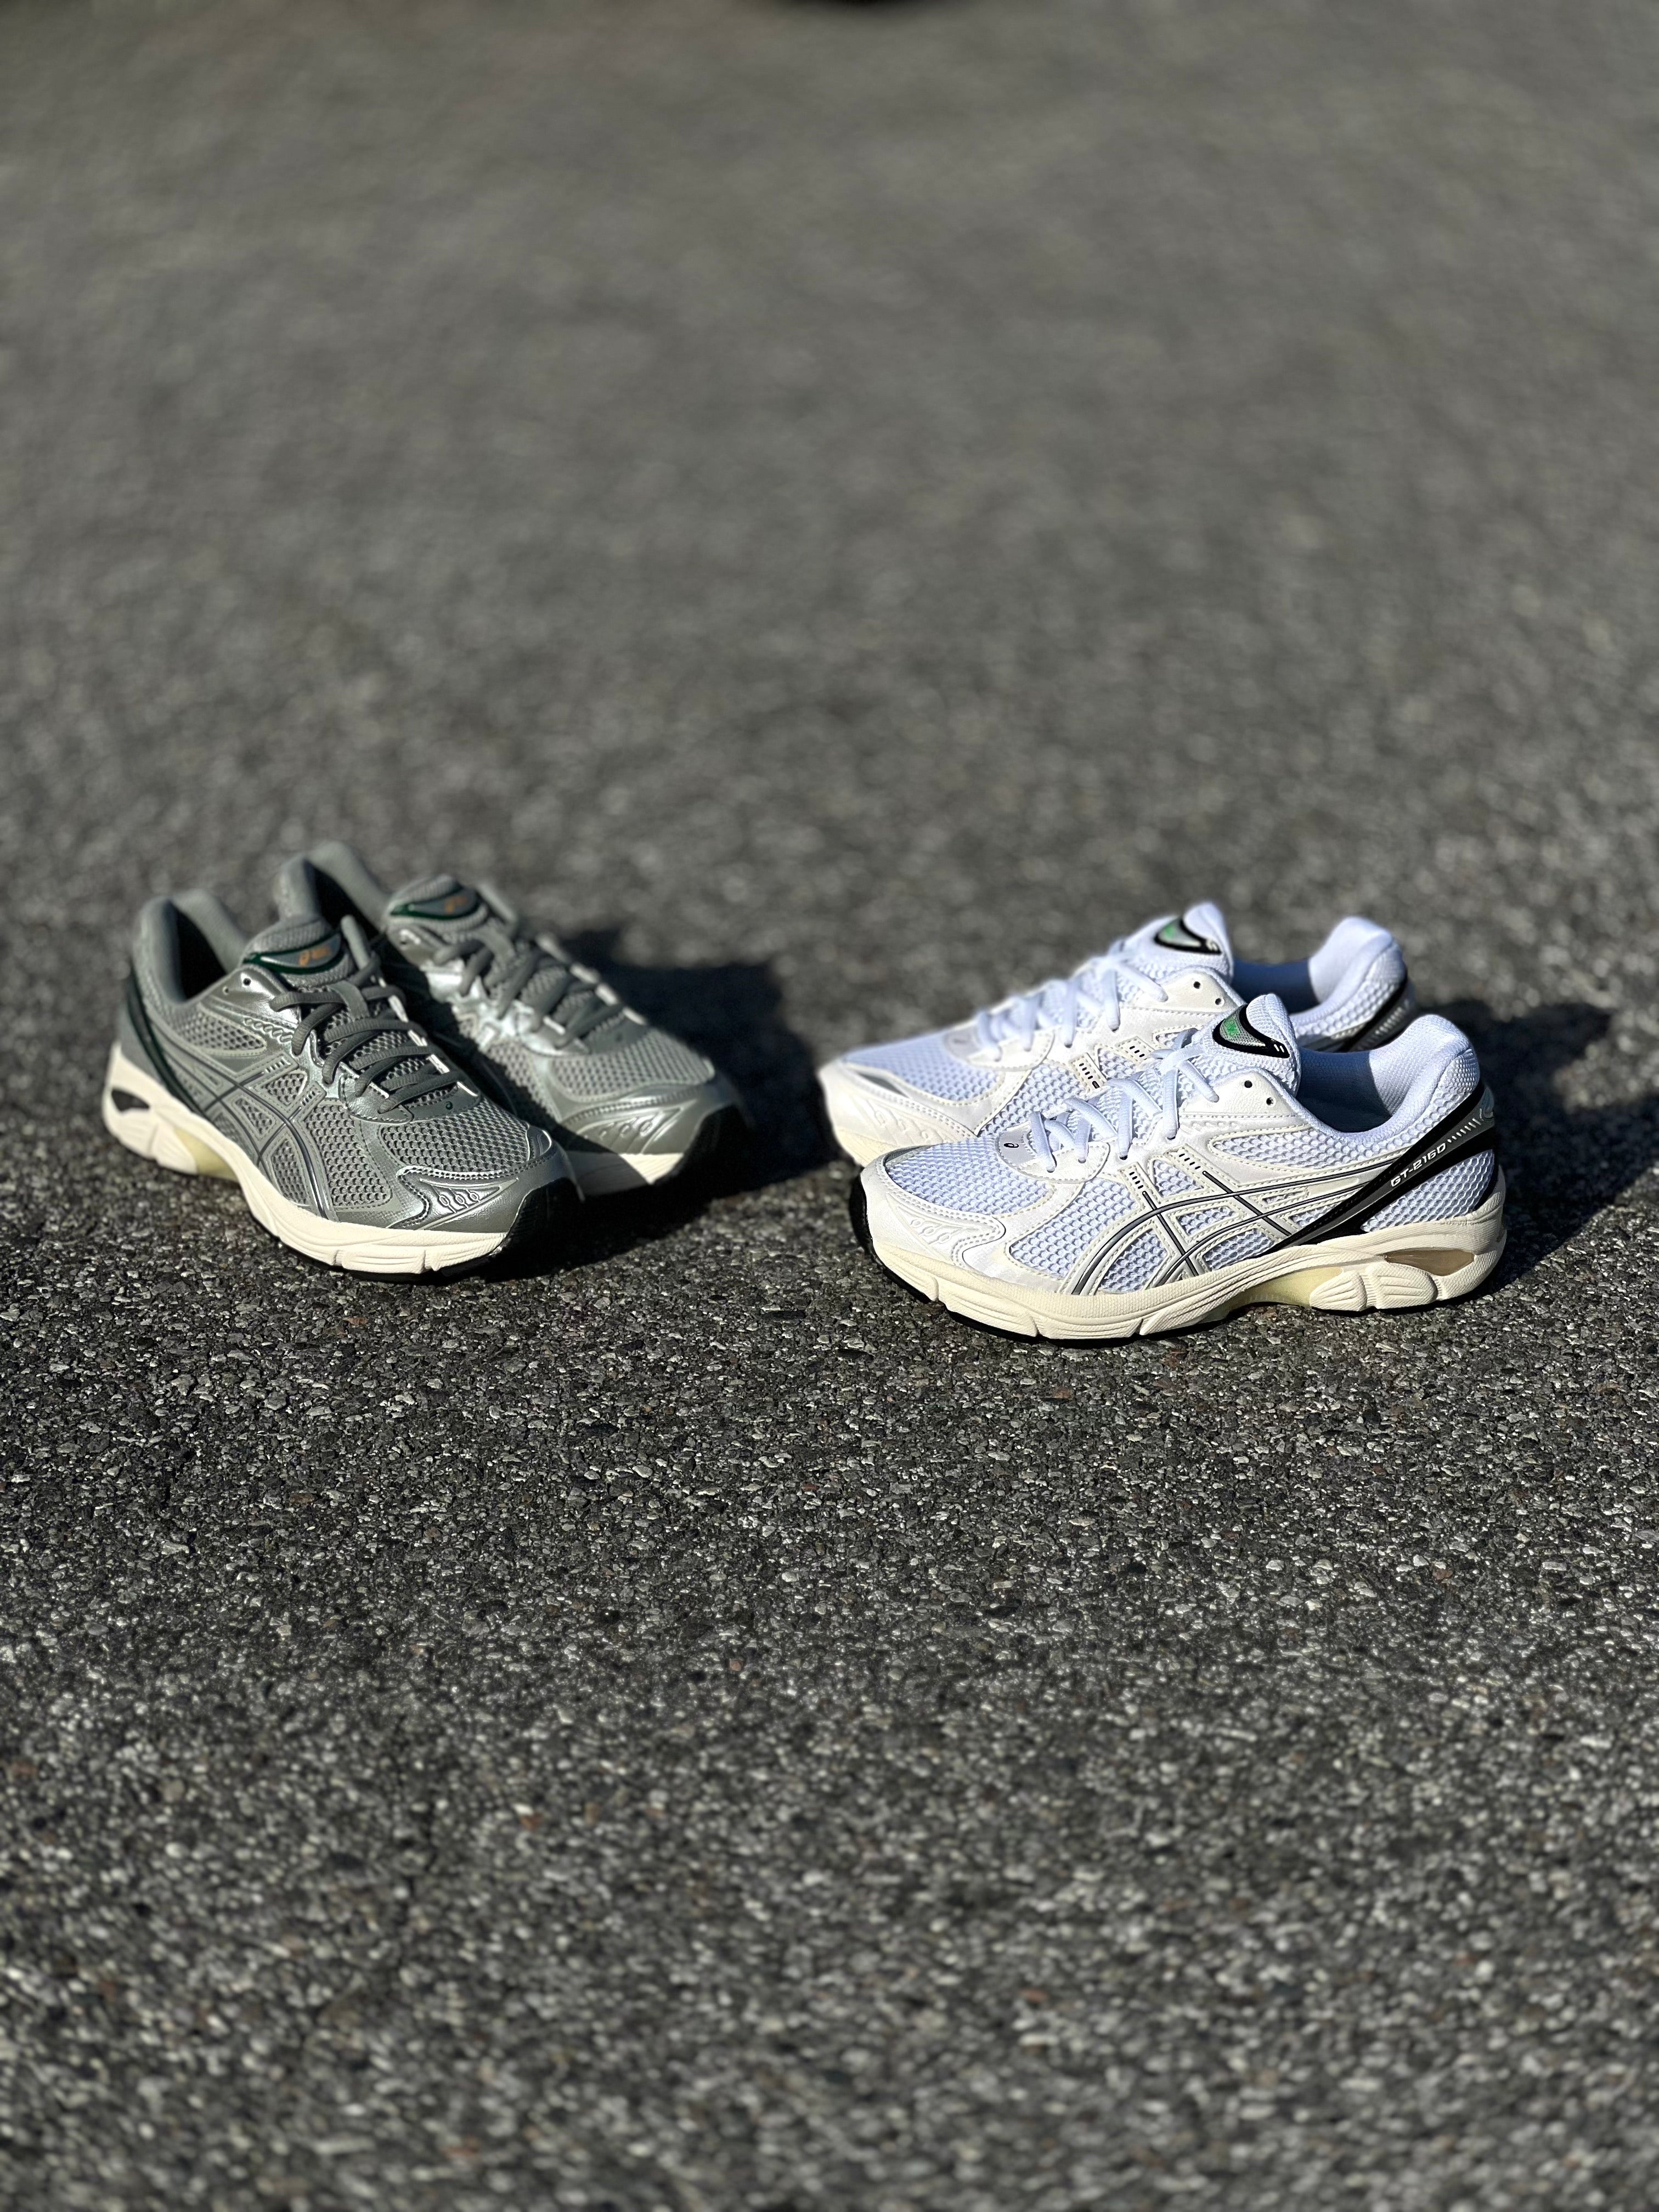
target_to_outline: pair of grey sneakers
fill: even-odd
[[[708,1156],[743,1117],[734,1090],[705,1058],[639,1014],[552,938],[532,933],[498,892],[441,873],[389,890],[351,847],[331,842],[287,862],[276,878],[276,922],[250,938],[217,898],[202,890],[150,901],[140,914],[101,1103],[106,1128],[127,1148],[173,1170],[234,1179],[256,1219],[308,1257],[362,1273],[451,1274],[556,1232],[581,1199],[649,1186]]]

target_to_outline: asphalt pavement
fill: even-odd
[[[1656,16],[1634,0],[968,0],[860,7],[773,0],[9,1],[0,7],[0,1279],[7,1506],[0,1527],[0,2198],[20,2212],[1644,2212],[1659,2199],[1659,819]],[[1503,1272],[1467,1306],[1360,1318],[1263,1310],[1176,1340],[1057,1349],[973,1330],[908,1296],[858,1253],[811,1081],[828,1052],[950,1018],[1204,896],[1257,957],[1304,951],[1349,909],[1396,928],[1425,999],[1467,1022],[1498,1088],[1513,1198]],[[396,877],[448,865],[500,880],[731,1070],[757,1113],[754,1150],[713,1184],[604,1206],[541,1261],[445,1287],[331,1275],[271,1243],[226,1187],[165,1176],[104,1137],[96,1101],[131,917],[148,894],[205,881],[258,921],[276,862],[315,836],[349,836]]]

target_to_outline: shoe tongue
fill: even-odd
[[[338,928],[317,915],[291,917],[274,923],[251,939],[244,950],[244,962],[301,983],[330,981],[355,972],[361,963]]]
[[[1207,967],[1224,979],[1231,977],[1233,955],[1223,915],[1214,903],[1206,901],[1192,906],[1182,914],[1149,924],[1127,939],[1124,949],[1135,964],[1157,977],[1195,967]]]
[[[1266,993],[1217,1020],[1200,1042],[1196,1059],[1206,1077],[1229,1079],[1254,1068],[1271,1076],[1282,1087],[1294,1093],[1298,1090],[1302,1069],[1301,1055],[1290,1016],[1279,998]]]
[[[392,893],[388,902],[388,916],[403,916],[421,921],[428,929],[440,935],[470,927],[488,917],[489,909],[480,891],[446,872],[416,880]]]

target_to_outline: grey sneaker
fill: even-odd
[[[574,961],[551,936],[532,936],[499,893],[441,873],[389,892],[352,847],[329,842],[286,863],[276,882],[278,911],[358,921],[422,1023],[506,1107],[551,1133],[566,1151],[585,1196],[600,1195],[657,1182],[711,1152],[743,1118],[734,1090],[705,1059],[626,1006],[592,970]]]
[[[127,1148],[179,1172],[235,1179],[253,1216],[282,1241],[310,1257],[361,1273],[398,1273],[463,1271],[547,1232],[574,1212],[579,1194],[558,1146],[487,1098],[411,1024],[398,996],[381,975],[356,927],[302,915],[282,921],[249,939],[216,897],[195,891],[149,902],[141,913],[101,1103],[106,1128]]]

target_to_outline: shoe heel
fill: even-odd
[[[112,1048],[101,1101],[101,1118],[107,1132],[130,1151],[173,1171],[234,1180],[234,1171],[216,1152],[197,1135],[166,1119],[160,1085],[127,1059],[118,1045]]]

